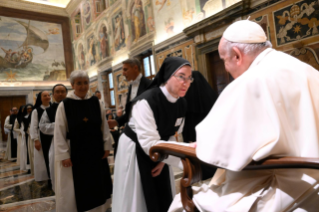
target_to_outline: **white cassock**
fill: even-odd
[[[32,152],[31,145],[32,147],[31,139],[29,135],[29,131],[30,127],[29,127],[27,132],[28,136],[28,146],[27,148],[26,139],[26,135],[24,131],[24,126],[23,122],[21,122],[21,126],[19,126],[19,123],[17,119],[16,118],[13,130],[18,134],[17,140],[19,144],[20,154],[20,170],[26,170],[31,169],[33,175],[33,165],[32,157]],[[29,164],[27,164],[27,159],[29,153]],[[24,117],[26,118],[29,116],[27,115]]]
[[[55,179],[56,187],[55,185],[56,201],[56,212],[77,212],[76,202],[75,198],[73,176],[72,167],[62,167],[62,161],[70,158],[70,141],[71,140],[67,139],[68,125],[67,121],[63,102],[61,102],[58,107],[56,115],[54,135],[55,166]],[[105,111],[100,104],[101,111],[102,125],[103,138],[104,144],[104,150],[112,150],[112,144],[113,140],[107,123]],[[105,212],[110,204],[110,198],[105,204],[90,210],[90,212]],[[80,98],[75,95],[74,91],[70,91],[67,97],[70,98],[80,100]],[[88,99],[90,96],[86,95],[85,99]]]
[[[42,133],[48,135],[54,135],[55,122],[51,123],[47,114],[46,110],[45,110],[42,115],[39,125],[39,128]],[[52,184],[52,188],[55,192],[55,183],[54,164],[54,138],[53,136],[49,152],[49,161],[50,177]]]
[[[48,180],[49,178],[47,172],[47,170],[43,153],[43,149],[42,148],[38,151],[33,145],[34,163],[34,173],[35,181],[41,181]],[[32,113],[31,119],[30,130],[30,135],[33,142],[34,145],[37,139],[41,142],[40,134],[38,117],[38,113],[36,109],[34,109]],[[44,110],[50,106],[45,106],[41,105],[40,107]]]
[[[113,201],[112,206],[112,211],[119,212],[147,212],[138,164],[136,154],[136,143],[123,133],[120,138],[115,162],[114,171]],[[132,109],[132,115],[128,123],[132,130],[137,134],[138,140],[146,154],[149,155],[150,148],[155,145],[161,143],[177,143],[175,137],[171,136],[168,141],[164,141],[160,140],[160,136],[157,130],[157,127],[153,113],[147,101],[145,100],[141,100],[136,102]],[[163,162],[169,165],[172,192],[172,196],[176,194],[174,174],[171,165],[182,169],[182,164],[179,158],[171,156],[166,159]],[[164,94],[169,102],[176,102],[177,100],[166,91],[168,90],[161,88]],[[179,128],[178,133],[182,132],[184,124],[184,121]]]
[[[10,132],[12,128],[12,124],[10,124],[10,116],[7,116],[5,120],[4,127],[4,129],[8,131],[8,135],[7,144],[6,152],[4,158],[4,159],[11,160],[9,161],[14,160],[18,160],[18,158],[13,158],[12,159],[11,152],[11,134]],[[16,138],[17,136],[17,135],[14,131],[13,133],[13,137]],[[17,143],[17,151],[19,147],[19,146]],[[18,151],[17,153],[17,157],[18,157]]]
[[[270,156],[319,157],[319,72],[312,67],[284,53],[268,48],[258,55],[247,71],[227,86],[221,94],[209,114],[200,124],[196,126],[197,144],[196,154],[204,162],[223,168],[218,170],[209,185],[193,188],[194,192],[193,200],[200,211],[255,211],[262,212],[297,211],[318,211],[319,205],[318,187],[319,171],[308,169],[280,169],[240,171],[252,161],[259,161]],[[181,211],[180,194],[174,200],[169,211]]]

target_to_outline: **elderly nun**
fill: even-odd
[[[112,183],[107,158],[112,147],[111,146],[113,140],[108,126],[104,109],[101,105],[97,97],[94,96],[90,98],[88,94],[89,86],[89,79],[88,74],[84,71],[72,71],[70,78],[70,82],[74,91],[69,92],[67,98],[62,101],[59,105],[56,113],[54,135],[55,160],[56,194],[56,208],[57,212],[75,212],[80,211],[101,212],[105,212],[108,206],[112,190]]]
[[[186,110],[186,101],[183,97],[186,93],[190,85],[193,80],[191,66],[189,62],[183,58],[173,57],[165,59],[158,73],[150,86],[150,88],[132,101],[132,112],[131,117],[123,133],[120,138],[115,165],[113,200],[112,208],[114,211],[129,212],[165,212],[167,211],[175,193],[175,186],[173,173],[169,165],[181,167],[181,162],[179,159],[170,157],[163,162],[157,163],[152,162],[149,156],[149,151],[152,146],[164,142],[176,142],[174,135],[178,132],[182,132]]]

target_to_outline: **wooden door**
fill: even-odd
[[[2,137],[3,141],[5,141],[7,140],[7,136],[4,131],[4,123],[7,116],[10,115],[10,110],[12,107],[16,107],[19,109],[20,106],[26,104],[26,96],[9,96],[7,97],[0,97],[0,107],[1,121],[1,125]]]
[[[209,75],[213,83],[213,86],[214,90],[218,92],[219,95],[225,87],[233,80],[232,76],[227,72],[226,72],[223,60],[220,59],[218,51],[215,51],[207,54],[208,67]]]

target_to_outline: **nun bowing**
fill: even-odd
[[[50,102],[51,98],[48,91],[43,91],[38,94],[34,108],[35,108],[32,113],[30,131],[30,135],[34,145],[33,149],[34,153],[34,157],[35,181],[43,181],[48,180],[50,175],[49,172],[49,164],[48,159],[49,151],[52,139],[52,136],[43,134],[39,129],[39,123],[43,113],[46,109],[50,107]]]
[[[56,196],[56,212],[75,212],[79,211],[101,212],[105,212],[110,203],[109,201],[112,191],[112,182],[107,158],[112,147],[111,146],[113,140],[106,120],[105,111],[97,97],[94,96],[90,98],[88,94],[89,86],[89,77],[85,71],[73,71],[70,77],[70,81],[74,91],[70,92],[67,97],[59,104],[56,115],[54,134],[55,166],[55,170],[56,184],[55,188]]]
[[[117,155],[115,162],[114,185],[112,210],[123,212],[167,212],[175,191],[174,175],[170,166],[171,165],[181,168],[181,160],[174,157],[170,157],[159,164],[152,162],[149,156],[149,151],[152,146],[164,142],[176,142],[175,136],[176,132],[182,132],[186,110],[186,102],[184,98],[179,98],[185,95],[193,79],[190,63],[186,59],[175,57],[170,57],[165,59],[158,73],[149,88],[143,93],[132,101],[133,106],[129,121],[120,138]]]

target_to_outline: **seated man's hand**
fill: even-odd
[[[72,165],[71,159],[69,158],[70,159],[66,159],[62,161],[63,168],[64,167],[71,167]]]
[[[118,124],[116,120],[112,119],[110,120],[108,120],[108,124],[110,129],[115,127],[119,125]]]
[[[41,148],[41,144],[39,140],[35,140],[35,147],[39,152]]]
[[[194,143],[190,143],[189,146],[190,147],[196,148],[197,147],[197,143],[195,141]]]

